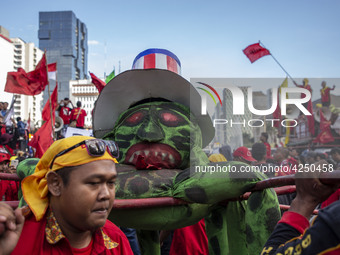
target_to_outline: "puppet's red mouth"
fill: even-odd
[[[142,143],[138,143],[140,144],[133,145],[128,151],[126,155],[124,163],[129,164],[135,165],[139,169],[173,169],[177,168],[180,164],[181,160],[181,156],[176,150],[169,146],[164,144]]]

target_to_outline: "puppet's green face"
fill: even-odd
[[[138,168],[143,169],[159,169],[163,168],[172,169],[185,169],[189,164],[190,150],[191,146],[201,145],[201,131],[194,117],[190,113],[189,109],[180,104],[171,102],[151,102],[138,105],[122,113],[113,131],[107,134],[104,138],[114,140],[118,143],[120,154],[119,162],[134,165]]]

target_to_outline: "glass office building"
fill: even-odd
[[[88,53],[87,36],[87,30],[86,25],[79,20],[72,11],[59,11],[55,12],[39,12],[39,29],[38,33],[39,43],[39,48],[46,51],[47,62],[52,63],[57,62],[58,97],[59,101],[66,97],[70,97],[69,81],[74,80],[87,79],[87,57]],[[52,92],[55,86],[55,82],[50,79],[50,91]],[[47,87],[44,93],[44,104],[48,99]]]

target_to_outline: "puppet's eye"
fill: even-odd
[[[161,123],[162,123],[167,126],[175,126],[179,125],[185,121],[182,117],[177,114],[170,112],[164,112],[160,113],[160,119]]]
[[[124,122],[129,125],[136,125],[140,123],[144,118],[145,117],[145,113],[141,112],[135,112],[126,119],[125,120]]]

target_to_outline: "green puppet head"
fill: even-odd
[[[190,156],[191,149],[196,146],[201,147],[202,141],[201,131],[194,116],[190,113],[190,109],[178,103],[166,101],[154,101],[150,102],[143,102],[131,107],[120,115],[112,132],[105,135],[104,139],[108,139],[116,141],[120,149],[120,154],[119,163],[131,164],[141,169],[159,169],[163,168],[170,169],[183,169],[189,166]]]

